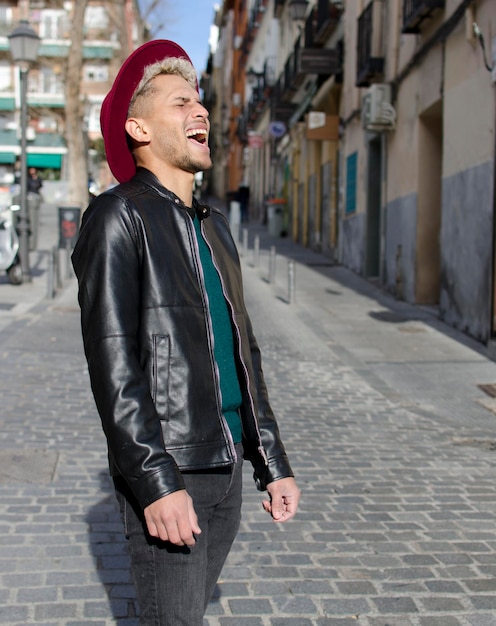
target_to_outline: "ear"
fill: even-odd
[[[149,142],[149,136],[146,128],[142,120],[138,118],[128,118],[125,123],[125,129],[127,133],[131,136],[131,138],[140,143],[145,143]]]

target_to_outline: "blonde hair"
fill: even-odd
[[[162,74],[177,75],[185,79],[191,87],[197,90],[197,79],[196,72],[192,64],[187,60],[183,58],[173,57],[169,57],[145,67],[143,75],[131,98],[128,110],[128,116],[136,112],[136,104],[138,99],[154,93],[155,89],[153,83],[154,78]]]

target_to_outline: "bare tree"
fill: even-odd
[[[84,126],[84,103],[81,98],[81,81],[83,62],[84,14],[89,0],[80,0],[72,3],[72,12],[71,19],[73,24],[71,45],[69,49],[65,72],[65,99],[66,127],[65,131],[68,153],[68,200],[78,206],[85,208],[88,202],[88,167],[86,134]]]
[[[89,0],[79,0],[73,2],[71,11],[72,37],[65,69],[65,134],[68,152],[68,201],[78,206],[86,207],[88,200],[88,147],[84,122],[85,104],[81,94],[81,79],[83,66],[84,18]],[[149,38],[152,31],[149,24],[154,23],[153,32],[157,32],[163,26],[159,19],[165,14],[166,0],[107,0],[107,9],[112,29],[121,34],[118,56],[115,60],[119,66],[132,50],[133,43],[141,44]],[[133,22],[137,28],[138,35],[137,42],[134,42],[128,29]]]
[[[147,39],[154,39],[165,26],[165,19],[166,15],[170,21],[170,11],[167,11],[168,0],[135,0],[138,10],[137,12],[140,16],[140,23],[142,28],[141,32],[143,41]]]

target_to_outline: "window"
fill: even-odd
[[[355,152],[347,157],[346,164],[346,192],[345,213],[350,214],[356,212],[357,169],[358,157],[358,153]]]
[[[100,65],[85,65],[83,72],[83,80],[87,82],[107,82],[109,78],[108,71],[108,66]]]
[[[53,94],[64,95],[64,86],[62,80],[62,76],[58,73],[54,72],[52,68],[43,67],[39,73],[39,83],[38,87],[41,93],[50,94],[55,95]]]
[[[66,15],[64,11],[56,10],[45,10],[42,14],[40,22],[39,35],[42,39],[59,39],[63,37],[63,29]]]
[[[108,17],[106,12],[105,7],[99,6],[87,6],[84,16],[84,24],[87,29],[106,29],[108,26]]]
[[[0,61],[0,91],[10,90],[13,89],[11,65],[8,61]]]
[[[12,8],[7,6],[2,5],[1,7],[0,5],[0,24],[6,29],[10,29],[12,26]]]

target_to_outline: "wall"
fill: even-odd
[[[386,236],[384,254],[384,285],[386,289],[400,299],[410,302],[415,302],[415,266],[416,244],[417,200],[417,193],[412,193],[389,202],[386,206],[385,215],[385,222]]]
[[[491,310],[493,270],[494,180],[495,87],[490,74],[484,67],[480,47],[467,37],[467,32],[462,24],[447,42],[444,103],[443,174],[441,232],[441,269],[440,314],[446,322],[482,341],[487,341],[491,335]],[[487,45],[490,51],[491,34],[496,26],[496,11],[489,8],[490,2],[484,2],[476,17],[485,33]]]
[[[365,213],[360,213],[352,216],[342,221],[340,226],[341,230],[339,240],[339,261],[346,267],[360,274],[364,265],[364,254],[365,248],[364,244],[365,238]]]
[[[441,241],[441,289],[439,306],[441,317],[448,323],[482,341],[488,341],[490,329],[490,314],[492,259],[493,220],[492,209],[493,165],[491,161],[445,178],[443,182],[443,189]]]

